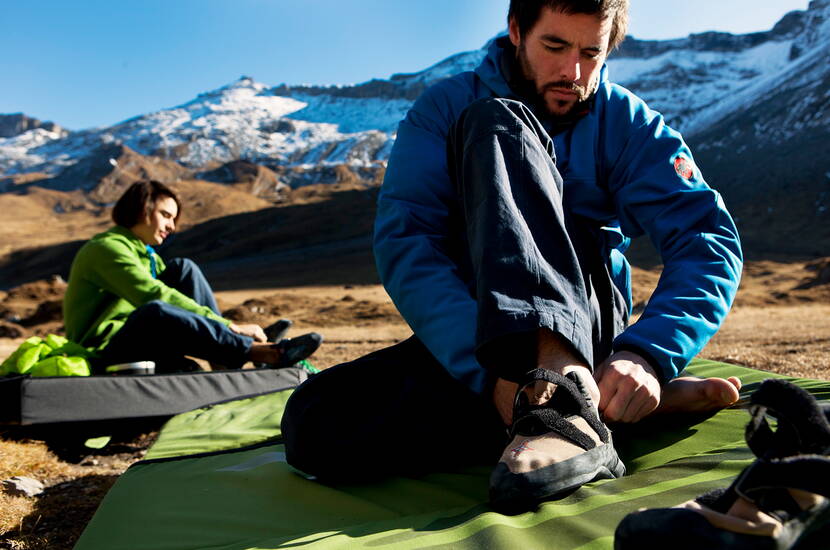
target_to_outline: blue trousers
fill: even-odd
[[[458,194],[458,211],[452,213],[457,231],[447,236],[452,249],[462,251],[456,261],[466,280],[476,281],[471,291],[478,305],[476,354],[479,363],[495,377],[516,380],[535,367],[538,330],[545,327],[563,336],[589,365],[596,365],[610,355],[612,341],[627,322],[627,303],[611,281],[603,253],[598,226],[569,212],[551,138],[527,106],[513,100],[486,99],[470,104],[451,129],[447,143],[447,167]],[[441,470],[463,464],[494,464],[506,443],[506,433],[488,392],[478,396],[451,376],[416,336],[400,344],[323,371],[302,384],[289,399],[282,422],[287,460],[292,466],[321,478],[344,480]],[[337,449],[337,459],[331,459],[331,449]]]
[[[207,360],[233,368],[239,368],[247,361],[253,339],[235,333],[219,322],[161,301],[152,301],[137,308],[130,315],[123,326],[110,341],[93,365],[94,369],[99,372],[109,365],[128,362],[149,360],[156,362],[156,372],[170,372],[184,370],[192,370],[193,364],[184,358],[185,355]],[[166,269],[157,277],[165,284],[176,289],[219,314],[218,307],[211,287],[196,263],[188,259],[177,258],[167,262]]]

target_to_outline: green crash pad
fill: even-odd
[[[286,464],[278,423],[290,390],[191,411],[170,419],[144,461],[134,464],[114,485],[77,544],[76,550],[174,550],[197,549],[226,550],[291,548],[305,546],[316,548],[546,548],[556,550],[612,549],[615,525],[628,513],[644,507],[673,506],[709,490],[727,485],[753,459],[742,435],[749,415],[742,409],[728,409],[713,415],[673,415],[652,419],[616,433],[617,447],[630,472],[624,478],[590,483],[563,500],[542,504],[536,511],[510,517],[493,512],[486,502],[490,466],[472,467],[462,471],[441,472],[418,478],[395,478],[373,484],[351,485],[326,485],[304,476]],[[749,395],[763,379],[777,375],[715,362],[695,361],[687,372],[699,376],[739,376],[744,383],[743,396]],[[830,399],[830,382],[796,379],[796,383],[822,399]],[[331,460],[337,460],[338,449],[331,449]]]

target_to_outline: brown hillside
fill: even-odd
[[[66,277],[71,260],[80,245],[93,235],[111,226],[111,206],[102,206],[81,191],[66,192],[31,185],[14,192],[0,193],[0,211],[21,213],[21,215],[0,217],[0,233],[5,237],[0,244],[0,289],[58,274]],[[179,229],[184,230],[218,217],[254,211],[272,206],[269,202],[228,186],[200,181],[181,181],[170,184],[181,196],[184,207]]]
[[[239,189],[247,192],[254,196],[273,201],[280,201],[284,199],[286,192],[290,190],[289,186],[282,182],[276,173],[266,167],[247,161],[237,160],[225,164],[214,170],[200,174],[201,179],[218,183],[234,184]]]

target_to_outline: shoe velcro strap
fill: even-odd
[[[524,435],[539,435],[547,431],[554,431],[587,450],[596,446],[595,441],[567,420],[568,416],[581,416],[605,444],[610,440],[608,432],[593,408],[585,397],[581,382],[578,384],[570,378],[546,369],[535,369],[526,374],[516,393],[513,415],[514,421],[510,431],[511,437],[518,433]],[[537,381],[544,381],[557,385],[556,391],[546,403],[539,405],[530,405],[524,390]],[[574,374],[578,382],[578,375]]]
[[[540,435],[545,433],[554,432],[584,449],[589,450],[597,446],[595,441],[558,412],[552,408],[540,406],[531,410],[514,422],[511,431],[511,438],[517,434],[528,436]]]
[[[779,459],[769,460],[759,459],[745,469],[735,481],[731,488],[738,495],[753,503],[763,511],[782,519],[781,510],[791,517],[802,511],[788,493],[784,495],[783,490],[794,489],[820,495],[830,499],[830,458],[818,455],[804,455]]]
[[[767,378],[751,396],[751,419],[746,428],[746,439],[749,446],[756,456],[767,458],[782,458],[788,456],[807,454],[828,454],[830,450],[830,425],[823,408],[809,392],[785,380]],[[764,416],[768,413],[778,419],[777,428],[774,432]]]

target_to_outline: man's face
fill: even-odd
[[[565,14],[543,6],[537,23],[522,37],[515,20],[511,20],[509,26],[510,40],[516,48],[518,59],[524,78],[534,86],[540,104],[544,105],[551,116],[569,115],[578,102],[587,100],[596,89],[601,69],[608,53],[608,46],[612,19],[601,20],[597,15],[575,14]]]
[[[176,202],[173,198],[166,196],[161,196],[155,203],[151,211],[142,222],[140,222],[130,229],[140,240],[146,244],[153,245],[161,245],[164,241],[175,229],[175,220],[178,213],[178,207]]]

